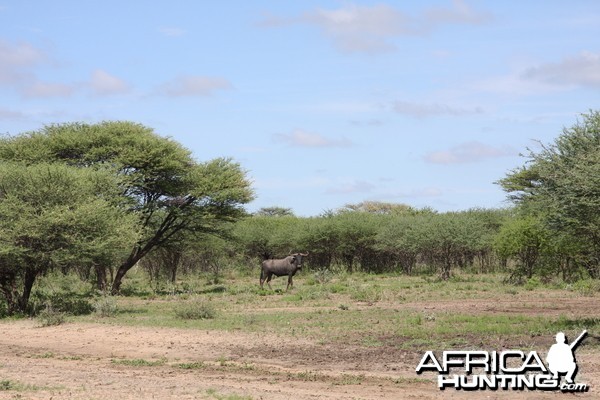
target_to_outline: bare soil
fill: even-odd
[[[453,390],[439,391],[434,374],[415,375],[415,368],[422,356],[422,351],[401,350],[396,346],[388,345],[373,347],[337,343],[324,344],[305,339],[263,334],[164,328],[146,328],[87,323],[69,323],[53,327],[39,327],[33,320],[0,321],[0,399],[274,399],[507,399],[527,399],[600,398],[600,351],[598,346],[581,346],[576,353],[579,367],[578,381],[587,383],[591,389],[586,393],[574,394],[534,391],[489,391],[469,392]],[[576,315],[597,318],[600,314],[596,298],[565,298],[557,302],[523,302],[519,300],[483,304],[465,300],[387,305],[391,307],[445,310],[474,314],[505,313]]]

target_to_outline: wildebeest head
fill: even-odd
[[[291,257],[290,263],[296,265],[299,270],[300,268],[301,270],[302,266],[303,257],[305,257],[309,255],[309,253],[303,254],[305,253],[294,253],[290,255]]]

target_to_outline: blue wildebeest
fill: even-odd
[[[283,259],[267,259],[262,262],[260,280],[260,285],[262,289],[265,279],[270,289],[272,290],[270,283],[270,281],[273,275],[278,276],[288,276],[288,283],[286,289],[287,291],[291,285],[293,288],[293,282],[292,278],[302,266],[302,259],[310,254],[308,253],[305,254],[301,253],[294,253]]]

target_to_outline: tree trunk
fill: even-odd
[[[18,306],[16,284],[14,275],[9,277],[1,277],[3,278],[0,283],[0,290],[4,297],[7,304],[7,309],[8,315],[12,315],[18,311]]]
[[[25,274],[24,281],[23,292],[18,302],[18,311],[25,313],[27,310],[28,303],[31,293],[32,288],[38,273],[37,271],[27,268]]]
[[[98,290],[103,292],[106,290],[107,286],[107,280],[106,267],[104,266],[96,265],[95,267],[97,278],[97,288]]]
[[[165,217],[160,227],[150,239],[144,244],[140,244],[133,249],[126,261],[122,263],[118,269],[114,278],[111,290],[111,294],[115,295],[119,293],[123,278],[131,268],[154,248],[163,244],[176,233],[185,227],[185,223],[177,222],[177,218],[176,214],[173,210]],[[194,202],[195,198],[191,197],[186,200],[184,204],[180,205],[176,210],[182,210]]]
[[[115,275],[112,285],[111,290],[111,294],[115,295],[119,294],[123,278],[129,270],[135,266],[139,260],[143,258],[154,246],[149,243],[143,248],[136,247],[132,252],[125,262],[120,265]]]
[[[111,291],[111,295],[115,295],[119,294],[123,278],[130,269],[136,264],[137,260],[134,261],[129,259],[122,264],[118,269],[115,275],[112,286]]]

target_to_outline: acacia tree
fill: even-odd
[[[241,205],[250,201],[253,195],[249,182],[239,164],[224,157],[201,163],[194,160],[190,152],[176,141],[158,135],[150,128],[130,122],[103,122],[96,124],[72,123],[46,126],[40,130],[2,139],[0,143],[0,160],[10,160],[27,164],[46,162],[58,162],[84,169],[110,168],[119,179],[119,184],[124,201],[119,205],[129,213],[136,216],[141,237],[128,254],[120,263],[112,283],[112,293],[118,293],[125,275],[133,266],[153,249],[167,243],[181,231],[185,231],[218,234],[226,223],[234,221],[245,213]]]
[[[119,195],[115,191],[115,176],[104,171],[83,170],[63,165],[39,164],[27,166],[11,163],[1,163],[0,168],[0,289],[8,308],[8,313],[26,312],[31,291],[38,276],[53,268],[68,269],[74,267],[89,268],[110,263],[122,258],[139,237],[133,218],[115,205],[115,200]]]
[[[402,215],[394,218],[386,225],[378,231],[376,239],[376,246],[380,249],[389,252],[395,256],[395,261],[400,264],[404,272],[409,275],[412,273],[413,269],[417,262],[420,250],[418,242],[419,238],[416,231],[418,225],[424,217],[423,215]]]
[[[548,233],[540,219],[530,216],[525,217],[518,217],[508,221],[502,226],[495,240],[494,245],[497,252],[501,257],[510,258],[515,258],[518,262],[518,267],[513,273],[513,278],[519,278],[524,275],[528,278],[532,277],[539,260],[543,254],[549,240]]]
[[[551,144],[542,146],[539,152],[529,151],[527,164],[511,172],[498,183],[509,193],[510,198],[522,207],[524,211],[542,217],[550,231],[568,234],[578,242],[585,245],[579,247],[579,253],[576,258],[579,264],[584,266],[592,277],[600,277],[600,111],[591,111],[587,114],[583,114],[581,120],[571,127],[564,129],[561,135]]]

